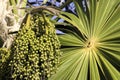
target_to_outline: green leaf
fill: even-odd
[[[71,13],[65,12],[61,12],[61,15],[58,16],[62,18],[65,20],[69,23],[71,24],[72,28],[70,27],[65,28],[61,27],[62,31],[66,31],[67,32],[63,35],[58,35],[62,46],[61,49],[63,52],[63,53],[60,60],[61,60],[58,70],[53,76],[51,76],[49,80],[120,80],[120,0],[86,0],[88,1],[87,6],[88,12],[83,12],[83,9],[82,11],[81,7],[76,0],[74,0],[74,4],[75,2],[77,16]],[[73,29],[75,28],[76,30]]]
[[[77,46],[75,47],[79,46],[80,47],[81,45],[81,48],[84,43],[82,39],[81,41],[79,37],[78,38],[76,37],[72,34],[64,34],[66,35],[61,35],[60,34],[59,39],[62,45],[63,43],[65,47],[66,46],[75,46],[73,47]],[[67,38],[66,39],[66,37],[67,37]]]
[[[105,72],[107,73],[111,76],[106,76],[109,78],[107,79],[111,79],[109,77],[113,78],[110,80],[119,80],[120,78],[120,72],[113,67],[115,66],[111,66],[113,65],[109,62],[107,61],[109,60],[105,60],[107,59],[102,56],[100,56],[101,59],[105,67],[103,68],[105,68],[109,71]]]
[[[99,60],[99,58],[95,56],[96,52],[94,51],[90,51],[90,79],[93,80],[100,80],[100,75],[99,75],[97,63],[96,58]]]

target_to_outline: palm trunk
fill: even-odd
[[[4,43],[0,43],[2,46],[3,47],[5,47],[9,49],[11,46],[13,41],[16,34],[9,34],[9,33],[17,31],[19,31],[19,29],[25,15],[25,11],[20,9],[16,9],[18,8],[27,6],[26,5],[26,1],[28,0],[0,0],[0,11],[1,9],[0,14],[0,34],[1,42],[2,42]]]

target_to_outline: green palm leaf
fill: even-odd
[[[49,79],[52,80],[120,80],[120,0],[88,0],[88,7],[87,5],[88,11],[90,13],[83,12],[83,11],[78,3],[74,0],[74,2],[76,6],[76,11],[78,15],[79,16],[76,16],[73,14],[65,12],[61,12],[61,13],[60,17],[64,19],[68,22],[72,24],[77,30],[76,31],[71,29],[67,30],[64,28],[62,28],[69,32],[63,35],[59,35],[59,38],[63,47],[62,46],[63,54],[61,58],[61,63],[59,64],[59,68],[55,75],[54,75]]]

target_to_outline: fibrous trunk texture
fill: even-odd
[[[0,11],[1,9],[0,14],[0,47],[3,47],[10,48],[11,45],[15,36],[15,34],[10,34],[8,33],[14,32],[19,30],[21,23],[24,17],[23,14],[21,17],[20,15],[20,9],[17,9],[19,13],[19,14],[15,14],[13,11],[13,9],[21,7],[19,6],[21,5],[17,5],[15,8],[15,6],[11,6],[10,4],[10,0],[0,0]],[[17,0],[19,1],[21,0]]]

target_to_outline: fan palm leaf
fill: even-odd
[[[54,75],[49,79],[52,80],[120,80],[120,0],[88,0],[88,3],[87,8],[89,13],[88,14],[82,10],[80,6],[77,2],[78,1],[74,0],[74,2],[76,6],[76,11],[78,16],[76,16],[73,14],[65,12],[61,12],[61,13],[60,17],[64,19],[71,24],[76,28],[76,30],[68,29],[61,27],[67,32],[63,35],[59,35],[59,38],[63,47],[61,49],[63,50],[63,54],[61,58],[61,63],[59,64],[59,68],[55,75]]]

